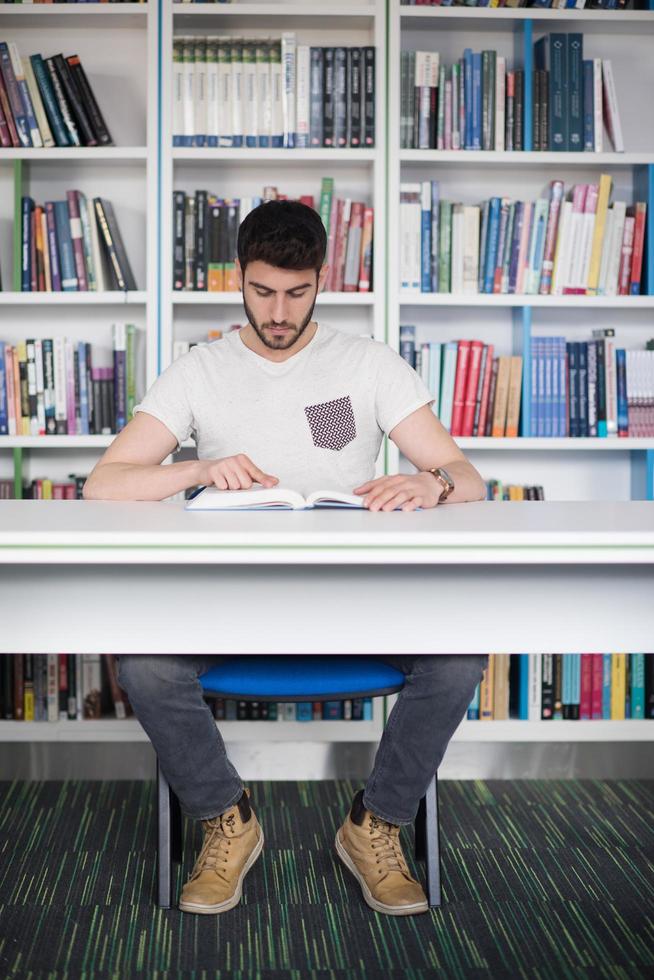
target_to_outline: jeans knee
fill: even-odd
[[[118,659],[117,680],[122,689],[128,694],[141,691],[147,691],[151,692],[161,687],[166,687],[175,682],[197,676],[190,662],[184,663],[186,658],[182,656],[166,655],[134,654],[121,654]]]

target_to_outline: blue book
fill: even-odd
[[[338,700],[329,700],[322,703],[322,714],[323,720],[342,720],[343,716],[343,709],[342,702]]]
[[[77,291],[78,286],[70,226],[70,220],[67,201],[54,201],[54,208],[57,244],[61,271],[61,285],[63,291]]]
[[[539,353],[537,373],[537,416],[538,420],[537,433],[540,438],[545,437],[546,397],[546,338],[540,338]]]
[[[363,700],[363,721],[373,721],[373,712],[372,697],[365,697]]]
[[[468,150],[473,148],[472,139],[472,111],[473,69],[473,54],[470,48],[464,49],[464,97],[465,117],[464,148]]]
[[[296,721],[309,722],[313,720],[312,702],[296,702]]]
[[[31,147],[32,143],[23,97],[19,83],[14,73],[9,50],[7,42],[0,41],[0,65],[10,107],[21,146],[26,147]]]
[[[579,400],[578,405],[579,409],[578,420],[580,437],[584,437],[588,436],[589,427],[588,424],[588,389],[587,385],[588,369],[588,346],[587,342],[580,342],[578,345],[578,380]]]
[[[529,654],[519,654],[519,679],[520,677],[518,720],[528,720],[529,716]]]
[[[488,234],[489,204],[489,200],[483,202],[481,214],[480,251],[478,270],[478,292],[482,293],[484,290],[485,266]]]
[[[6,342],[0,339],[0,435],[8,435],[8,412],[5,361],[5,352]]]
[[[439,292],[439,257],[440,235],[440,185],[438,180],[431,180],[431,292]]]
[[[578,403],[577,374],[577,354],[575,342],[566,342],[566,348],[568,364],[569,418],[569,436],[572,438],[578,435],[577,423]]]
[[[565,33],[549,33],[534,44],[534,68],[547,70],[549,74],[548,89],[549,113],[548,132],[549,150],[566,151],[569,147],[567,126],[568,118],[568,57],[568,47]]]
[[[482,292],[492,294],[499,241],[499,231],[501,204],[501,199],[498,197],[492,197],[489,203],[489,212],[487,242],[484,272],[484,288]]]
[[[602,656],[602,718],[609,721],[611,717],[611,653],[604,653]]]
[[[71,143],[52,85],[49,73],[43,62],[42,57],[38,54],[30,55],[30,60],[43,103],[45,112],[52,131],[53,137],[57,146],[65,147],[71,145]]]
[[[566,35],[567,47],[568,96],[567,100],[568,116],[568,150],[579,152],[584,149],[584,109],[583,86],[583,34],[573,32]]]
[[[477,684],[471,701],[467,710],[467,720],[479,720],[480,689],[480,684]]]
[[[589,152],[593,152],[595,148],[594,115],[594,69],[592,60],[583,60],[583,150]]]
[[[26,292],[31,291],[32,268],[32,215],[34,210],[35,204],[34,200],[28,196],[21,197],[21,291]]]
[[[472,144],[471,148],[479,151],[482,147],[482,57],[480,52],[473,52],[472,59]]]
[[[538,375],[541,339],[537,337],[532,337],[531,342],[531,395],[530,418],[530,428],[529,435],[532,437],[538,437],[539,402],[538,395]]]
[[[421,188],[421,292],[426,293],[431,292],[432,276],[432,223],[431,200],[431,185],[429,181],[422,181]]]
[[[79,340],[78,345],[78,359],[79,381],[81,434],[86,435],[90,434],[89,418],[89,398],[88,385],[87,344]]]
[[[645,662],[643,653],[633,653],[629,655],[630,663],[630,678],[631,708],[630,717],[634,719],[645,719]]]
[[[516,205],[512,233],[512,239],[510,248],[509,265],[509,278],[508,289],[509,293],[515,294],[517,283],[518,269],[519,249],[525,211],[524,202],[518,201]]]
[[[553,338],[547,336],[544,340],[545,383],[544,400],[544,437],[551,438],[553,434],[554,394],[553,373],[554,375]]]
[[[617,427],[618,435],[625,437],[628,435],[629,427],[628,404],[627,400],[626,379],[626,353],[625,349],[616,349],[616,379],[617,401]]]
[[[568,420],[567,415],[567,402],[566,393],[567,379],[566,356],[566,338],[562,336],[558,338],[558,360],[559,382],[559,411],[558,415],[559,421],[558,435],[561,437],[566,437]]]

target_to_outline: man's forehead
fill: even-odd
[[[245,276],[246,282],[276,291],[281,290],[297,289],[304,285],[314,285],[316,277],[316,269],[293,270],[278,268],[262,262],[252,262],[246,268]]]

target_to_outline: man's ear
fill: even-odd
[[[318,287],[317,292],[320,293],[324,288],[327,278],[329,271],[329,266],[324,263],[320,270],[318,278]]]
[[[243,275],[240,263],[238,257],[235,260],[235,268],[238,287],[240,291],[243,291]]]

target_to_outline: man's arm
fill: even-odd
[[[442,490],[440,483],[426,470],[437,467],[444,467],[451,475],[455,483],[455,490],[444,502],[451,503],[482,500],[486,498],[485,484],[478,472],[467,459],[427,404],[403,419],[388,435],[419,472],[413,475],[384,476],[355,488],[355,493],[365,493],[363,504],[373,510],[391,510],[401,506],[403,510],[412,510],[418,507],[433,507],[438,503]]]
[[[163,423],[143,410],[137,414],[112,442],[86,481],[83,492],[84,499],[125,500],[163,500],[179,492],[198,485],[213,486],[226,490],[250,489],[255,482],[265,487],[271,487],[278,483],[278,478],[264,472],[244,454],[216,459],[189,460],[162,466],[162,461],[177,447],[177,439]]]

